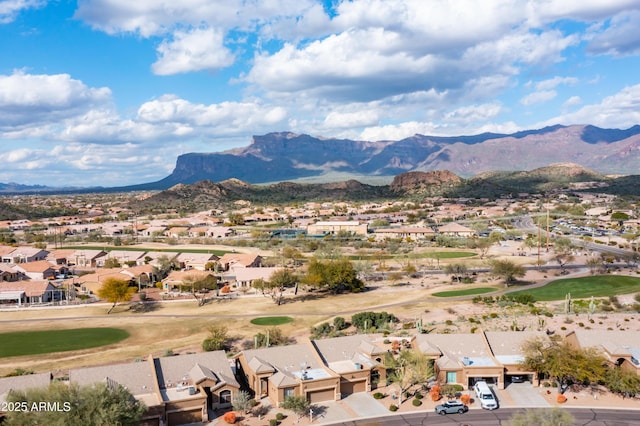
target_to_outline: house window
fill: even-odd
[[[294,397],[295,395],[295,388],[285,388],[284,391],[284,398],[290,397]]]
[[[446,375],[446,383],[457,383],[457,373],[455,372],[447,372]]]
[[[219,397],[221,403],[226,404],[230,404],[231,402],[231,391],[229,390],[224,390],[220,392]]]

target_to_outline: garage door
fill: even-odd
[[[311,404],[327,401],[331,401],[335,400],[335,388],[330,388],[330,389],[315,391],[311,391],[307,393],[307,398]]]
[[[176,412],[168,414],[168,425],[170,426],[179,425],[198,422],[202,422],[202,409],[197,410]]]
[[[366,379],[361,381],[353,382],[345,381],[341,382],[341,394],[345,395],[362,392],[366,392]]]

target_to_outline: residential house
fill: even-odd
[[[92,273],[83,275],[76,279],[74,285],[78,287],[80,292],[86,294],[97,294],[107,279],[114,278],[120,280],[133,281],[131,275],[122,274],[123,268],[101,268]]]
[[[418,334],[412,341],[412,346],[434,359],[434,372],[437,382],[459,384],[465,387],[473,385],[476,381],[483,380],[497,385],[499,389],[504,389],[504,368],[493,355],[483,333],[458,333],[454,334]]]
[[[187,227],[183,227],[178,226],[170,228],[164,232],[167,237],[174,238],[180,238],[187,237],[188,235],[189,228]]]
[[[459,224],[454,222],[451,222],[444,225],[438,227],[438,233],[444,235],[458,237],[472,237],[477,235],[476,231],[472,229]]]
[[[148,237],[156,237],[163,236],[167,229],[167,227],[165,226],[150,226],[145,229],[140,230],[140,234],[143,236]]]
[[[433,229],[426,227],[397,227],[395,228],[381,228],[373,230],[376,240],[382,240],[387,238],[392,239],[423,240],[428,239],[433,239],[435,236],[435,232]]]
[[[154,274],[154,267],[148,264],[146,265],[141,265],[124,268],[120,271],[120,274],[129,277],[130,281],[134,282],[138,285],[139,289],[149,287],[155,285],[153,284],[161,279]]]
[[[9,264],[0,263],[0,282],[5,281],[17,281],[26,278],[22,273],[13,268],[13,266]]]
[[[0,424],[3,423],[3,418],[9,413],[7,404],[6,404],[8,396],[11,391],[24,391],[37,388],[45,388],[51,383],[52,377],[52,373],[48,372],[46,373],[32,374],[0,378]]]
[[[70,369],[69,374],[69,382],[74,385],[89,386],[101,383],[111,386],[121,385],[136,399],[142,402],[147,408],[143,418],[142,425],[159,425],[164,417],[164,405],[160,395],[153,362],[147,361],[130,363],[123,363],[111,365]]]
[[[337,400],[341,399],[340,386],[340,376],[325,366],[323,362],[311,344],[307,342],[292,345],[271,347],[244,351],[236,356],[236,372],[240,381],[244,381],[255,393],[255,399],[268,398],[273,405],[278,406],[289,396],[302,396],[306,398],[312,403]]]
[[[71,257],[76,250],[55,250],[50,252],[46,259],[53,264],[58,265],[67,265]]]
[[[104,257],[107,253],[102,250],[77,250],[68,258],[69,266],[75,266],[79,268],[94,268],[98,267],[98,264],[102,265],[104,261]]]
[[[117,260],[120,265],[125,266],[129,264],[137,264],[140,259],[143,259],[146,252],[144,251],[117,250],[116,250],[112,250],[107,253],[98,263],[98,266],[102,266],[106,260],[111,259]]]
[[[310,341],[323,361],[325,366],[340,376],[340,392],[342,396],[360,392],[367,392],[376,388],[379,383],[386,383],[386,369],[382,362],[387,349],[379,347],[366,335],[355,335],[332,338],[322,339]]]
[[[277,267],[249,267],[247,268],[234,268],[230,274],[225,274],[224,279],[226,281],[235,281],[235,283],[238,288],[243,287],[251,287],[253,282],[258,279],[261,279],[265,281],[269,281],[273,273],[281,269]]]
[[[49,253],[47,250],[45,250],[33,247],[23,246],[25,247],[18,247],[13,250],[7,254],[2,256],[2,263],[21,263],[32,262],[46,259]]]
[[[55,265],[46,260],[33,261],[35,262],[22,263],[15,265],[13,269],[33,280],[40,280],[55,279],[57,275],[69,273],[67,266]]]
[[[64,291],[59,289],[49,281],[18,281],[16,282],[0,282],[0,303],[14,303],[19,306],[23,304],[31,304],[48,303],[53,301],[62,299]]]
[[[207,271],[196,269],[184,270],[176,271],[178,270],[171,271],[167,277],[162,280],[164,290],[167,291],[184,286],[188,286],[197,281],[203,280],[214,275],[212,271]]]
[[[168,425],[200,422],[205,422],[209,420],[208,410],[231,408],[232,396],[240,390],[240,386],[236,380],[233,371],[224,351],[207,352],[183,355],[175,357],[168,357],[154,358],[153,363],[160,393],[165,409],[165,417]]]
[[[190,269],[205,270],[206,265],[210,262],[214,262],[218,261],[219,257],[214,254],[206,253],[189,253],[185,252],[178,254],[175,259],[181,269]]]
[[[529,331],[485,331],[484,335],[495,358],[504,368],[504,377],[505,383],[510,383],[512,376],[525,376],[531,384],[539,385],[539,378],[537,372],[523,369],[521,365],[525,358],[522,347],[525,342],[535,339],[542,339],[548,341],[549,337],[545,332]]]
[[[343,232],[350,234],[353,234],[366,236],[368,233],[368,224],[357,221],[320,221],[307,226],[307,235],[327,235],[329,234],[334,235]]]
[[[595,348],[606,358],[609,363],[634,372],[640,375],[640,331],[624,330],[585,330],[579,329],[569,333],[565,338],[568,344],[575,348]]]
[[[218,259],[218,263],[224,271],[234,270],[237,268],[251,268],[260,267],[262,263],[262,258],[260,255],[249,253],[225,253],[222,257]]]

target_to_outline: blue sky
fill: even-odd
[[[249,144],[253,135],[282,131],[364,140],[397,140],[417,133],[431,135],[463,135],[488,131],[505,133],[557,124],[591,124],[607,128],[627,128],[640,122],[640,0],[375,0],[329,1],[301,0],[0,0],[0,181],[50,185],[115,186],[155,181],[171,173],[178,155],[188,152],[215,152]]]

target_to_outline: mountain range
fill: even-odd
[[[217,153],[190,153],[179,156],[174,171],[164,179],[148,185],[157,189],[164,189],[179,183],[192,183],[203,180],[219,181],[234,178],[251,183],[266,183],[315,177],[320,181],[331,174],[350,175],[358,180],[367,181],[361,177],[384,176],[391,177],[410,171],[448,170],[462,177],[470,177],[485,172],[530,170],[561,162],[575,163],[604,174],[638,174],[640,161],[640,124],[625,130],[600,128],[589,125],[557,126],[509,134],[486,133],[473,136],[443,137],[416,135],[402,140],[373,142],[315,137],[287,132],[272,133],[254,137],[248,146]]]

